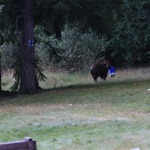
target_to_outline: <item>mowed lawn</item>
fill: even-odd
[[[117,70],[115,78],[109,78],[109,76],[105,82],[99,79],[97,83],[95,83],[89,74],[69,74],[46,72],[48,79],[45,83],[43,82],[40,83],[42,87],[48,89],[40,93],[27,95],[20,95],[3,99],[0,99],[0,143],[5,142],[18,140],[22,140],[26,137],[31,137],[37,141],[37,149],[40,150],[130,150],[138,147],[141,150],[146,150],[150,149],[150,91],[146,91],[150,88],[150,68],[141,68],[137,69]]]

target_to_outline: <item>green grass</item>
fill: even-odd
[[[150,88],[150,68],[142,68],[138,69],[129,69],[116,72],[116,78],[109,78],[105,81],[100,80],[95,84],[90,75],[86,74],[85,75],[77,74],[71,75],[60,73],[55,73],[47,72],[48,78],[47,83],[40,83],[43,88],[50,88],[42,93],[27,95],[20,95],[14,98],[1,99],[0,104],[0,142],[5,142],[19,140],[23,140],[24,137],[33,137],[37,142],[37,146],[38,150],[117,150],[128,150],[139,147],[141,150],[150,149],[150,93],[146,90]]]

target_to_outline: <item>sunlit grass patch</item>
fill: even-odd
[[[47,70],[48,71],[44,71],[45,76],[46,74],[47,80],[43,81],[40,82],[40,86],[47,89],[51,88],[62,87],[73,85],[77,85],[91,83],[89,84],[93,83],[94,85],[94,81],[91,75],[90,76],[90,71],[85,73],[76,73],[58,72],[54,72]],[[110,78],[108,75],[106,81],[112,82],[111,81],[135,80],[135,79],[138,80],[149,79],[150,77],[150,68],[148,67],[142,68],[131,68],[119,70],[116,70],[116,74],[114,78]],[[2,83],[2,88],[6,90],[10,89],[14,82],[14,79],[12,79],[13,73],[12,75],[12,71],[7,72],[3,74]],[[102,79],[98,78],[98,83],[100,82],[104,82]]]
[[[141,68],[130,68],[126,69],[118,70],[116,72],[115,80],[120,80],[135,79],[146,79],[150,78],[150,68],[148,67],[143,68],[145,67]]]
[[[85,73],[74,73],[70,74],[66,72],[57,72],[57,73],[49,71],[46,71],[45,74],[46,75],[48,79],[47,78],[46,82],[41,82],[40,85],[45,88],[51,88],[62,87],[72,85],[91,83],[94,83],[94,81],[91,75],[90,76],[90,71]],[[119,70],[120,69],[116,70],[116,74],[114,78],[110,78],[108,75],[106,81],[112,82],[111,81],[129,80],[133,80],[138,79],[136,80],[149,79],[150,77],[150,68],[148,67],[142,68],[131,68]],[[99,78],[98,77],[98,82],[103,82],[103,80]]]
[[[24,120],[24,124],[18,123],[17,127],[14,126],[10,128],[9,127],[3,131],[1,135],[7,134],[9,136],[9,140],[13,140],[11,134],[15,135],[15,139],[17,137],[28,136],[32,135],[33,138],[36,138],[38,147],[40,150],[47,149],[45,150],[52,149],[69,149],[70,147],[73,149],[117,149],[124,148],[122,149],[131,148],[138,146],[142,148],[149,146],[149,135],[148,122],[144,122],[140,121],[141,122],[122,120],[102,120],[98,122],[85,122],[81,123],[77,122],[69,122],[69,121],[65,123],[57,118],[56,117],[57,123],[54,124],[53,121],[47,118],[42,118],[38,119],[38,117],[33,119],[32,120],[29,116],[30,120]],[[29,119],[26,115],[24,119]],[[2,136],[3,141],[5,136]],[[144,145],[142,144],[144,139]],[[145,137],[147,140],[146,142]]]
[[[88,76],[88,74],[87,73],[83,74],[79,73],[72,73],[72,74],[64,72],[57,72],[45,71],[45,74],[47,78],[46,82],[41,82],[40,85],[45,88],[52,88],[61,87],[68,86],[73,84],[77,84],[87,82]]]

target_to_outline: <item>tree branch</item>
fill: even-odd
[[[22,41],[21,36],[19,32],[18,25],[18,18],[24,17],[24,15],[19,15],[21,16],[17,16],[16,21],[16,27],[19,37],[19,41],[21,45],[22,51],[24,50],[23,44]]]

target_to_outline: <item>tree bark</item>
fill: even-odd
[[[30,46],[29,41],[33,41],[34,43],[34,16],[33,11],[34,9],[33,0],[24,0],[24,15],[23,32],[23,40],[22,57],[22,69],[21,82],[19,92],[32,92],[37,90],[36,84],[35,81],[35,50],[34,45],[31,44]]]

